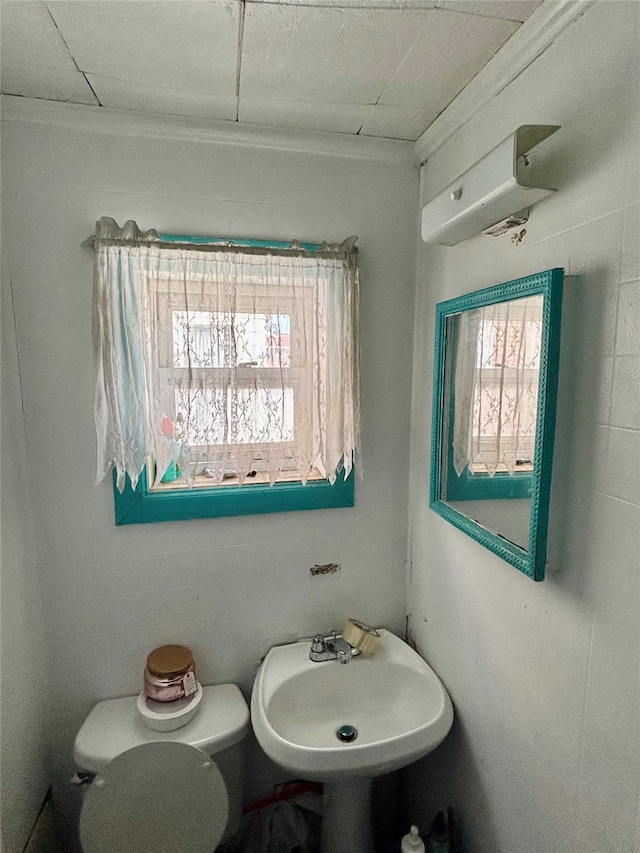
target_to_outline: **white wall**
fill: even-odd
[[[558,123],[563,129],[545,144],[557,194],[534,207],[522,245],[481,235],[450,249],[422,246],[418,262],[411,479],[412,568],[408,595],[413,636],[450,691],[456,710],[454,729],[441,749],[409,770],[405,779],[411,817],[425,822],[434,808],[451,803],[459,814],[466,850],[493,853],[572,851],[608,853],[639,849],[638,798],[640,787],[640,579],[640,298],[638,18],[640,3],[598,2],[431,158],[423,171],[424,198],[431,197],[522,123]],[[550,573],[544,583],[535,584],[429,510],[427,482],[435,302],[557,265],[581,278],[567,289],[564,304],[558,419],[550,529],[551,545]]]
[[[400,631],[404,624],[412,327],[418,173],[407,155],[409,146],[357,144],[324,154],[146,136],[128,136],[106,123],[106,133],[82,127],[82,115],[96,115],[63,107],[55,115],[72,117],[70,128],[21,122],[5,112],[3,149],[4,181],[24,397],[30,482],[38,520],[38,536],[47,555],[46,598],[57,690],[51,708],[60,804],[71,767],[71,744],[84,717],[98,699],[139,691],[146,653],[163,642],[183,642],[193,647],[203,683],[234,681],[248,691],[261,658],[271,645],[338,625],[350,614]],[[172,233],[335,241],[357,233],[361,255],[362,380],[364,481],[356,483],[356,508],[122,527],[114,527],[112,487],[105,481],[96,488],[91,331],[92,254],[79,247],[102,214]],[[311,565],[330,562],[342,565],[334,576],[310,578]]]
[[[6,245],[2,268],[2,384],[1,432],[2,576],[0,599],[0,634],[2,675],[0,740],[2,787],[0,815],[2,853],[18,853],[23,849],[49,786],[48,739],[45,711],[48,700],[48,649],[45,634],[37,549],[34,543],[34,526],[26,485],[26,452],[10,279],[6,266]]]

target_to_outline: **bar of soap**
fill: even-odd
[[[359,650],[364,654],[371,654],[375,649],[381,636],[377,630],[358,620],[354,619],[348,619],[344,627],[342,634],[344,639],[353,647]]]

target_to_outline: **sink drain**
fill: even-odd
[[[342,742],[347,743],[351,743],[358,737],[358,733],[357,729],[353,726],[347,724],[342,726],[337,730],[336,735],[338,739]]]

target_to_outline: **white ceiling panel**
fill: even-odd
[[[255,124],[416,140],[530,15],[542,0],[245,0],[128,0],[0,0],[2,19],[2,92],[30,97],[93,104],[141,112],[245,122]]]
[[[246,6],[240,86],[240,97],[311,102],[374,104],[412,43],[430,13],[426,11],[351,8],[346,9],[301,7],[251,3]]]
[[[50,15],[44,2],[35,2],[16,0],[3,0],[1,8],[1,33],[2,61],[20,58],[24,65],[36,64],[47,67],[76,70],[73,60]]]
[[[370,113],[361,130],[359,135],[383,137],[415,141],[420,137],[427,125],[428,121],[420,110],[411,107],[395,106],[383,104],[379,104],[370,109]]]
[[[82,71],[135,83],[232,96],[236,94],[239,13],[239,3],[219,0],[212,2],[163,2],[159,0],[107,0],[80,2],[76,0],[50,0],[48,6],[75,60]]]
[[[269,101],[262,99],[241,98],[239,108],[239,120],[245,122],[311,130],[357,133],[367,118],[371,110],[370,106],[346,104],[335,104],[283,101]]]
[[[515,22],[471,15],[439,9],[427,13],[430,18],[380,98],[380,103],[409,107],[413,106],[425,119],[423,131],[480,70],[517,29],[519,25]]]
[[[23,66],[13,60],[6,58],[3,54],[1,81],[3,94],[82,104],[99,105],[84,76],[79,72],[33,65]]]
[[[521,22],[525,21],[540,4],[543,0],[439,0],[437,5],[442,8],[479,15]]]
[[[77,69],[44,3],[15,0],[2,2],[1,33],[1,73],[2,91],[8,94],[89,104],[97,103],[85,78]]]
[[[237,117],[237,96],[219,96],[198,92],[135,84],[125,81],[94,75],[87,75],[91,85],[103,106],[140,111],[235,121]]]

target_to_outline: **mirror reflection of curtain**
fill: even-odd
[[[532,464],[534,456],[541,342],[543,297],[539,295],[522,299],[503,302],[459,314],[455,379],[455,406],[453,440],[453,463],[459,477],[468,465],[470,473],[488,473],[491,477],[499,470],[511,474]]]

